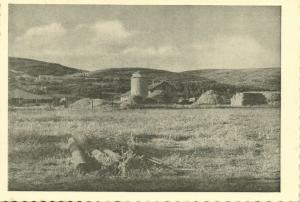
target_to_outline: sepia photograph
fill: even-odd
[[[282,7],[278,5],[256,6],[252,5],[133,5],[34,4],[8,4],[8,191],[71,191],[96,192],[281,192],[281,150],[281,33]]]

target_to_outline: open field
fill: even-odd
[[[114,111],[110,112],[86,110],[79,111],[73,110],[18,110],[9,112],[9,190],[54,190],[58,191],[69,190],[92,191],[272,191],[280,191],[280,108],[227,108],[223,109],[213,108],[211,109],[147,109]],[[188,168],[190,171],[180,175],[154,165],[137,166],[128,170],[127,177],[121,177],[108,173],[102,176],[97,172],[92,172],[84,175],[76,172],[73,167],[70,154],[66,145],[70,134],[85,134],[92,140],[87,147],[88,150],[105,147],[115,151],[126,145],[128,141],[134,141],[144,154],[161,159],[167,164],[178,167]]]

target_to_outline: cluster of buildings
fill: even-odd
[[[148,81],[146,77],[142,74],[140,72],[136,72],[132,74],[131,81],[131,87],[130,91],[126,92],[125,94],[121,95],[121,101],[123,102],[128,100],[132,97],[140,97],[144,102],[147,98],[155,100],[158,103],[172,103],[177,102],[178,98],[177,97],[177,92],[175,86],[170,83],[166,81],[162,81],[154,83],[150,85],[148,85]]]
[[[148,86],[148,81],[147,77],[139,72],[134,72],[131,77],[131,90],[121,95],[120,98],[121,102],[125,102],[129,100],[134,97],[138,97],[142,103],[149,103],[150,99],[150,103],[163,104],[171,103],[188,104],[209,104],[213,105],[222,104],[229,104],[230,101],[231,106],[259,105],[263,104],[267,104],[280,103],[280,92],[247,92],[237,93],[230,98],[226,103],[222,97],[212,90],[207,91],[198,98],[190,98],[186,99],[178,97],[178,93],[175,86],[169,82],[164,80],[165,81],[154,82]],[[69,100],[74,99],[65,95],[52,95],[50,96],[46,95],[34,94],[18,88],[9,91],[9,104],[16,105],[20,105],[30,103],[36,104],[39,103],[50,103],[57,102],[57,104],[65,104]],[[51,76],[40,75],[39,79],[42,80],[55,79],[55,77]],[[47,91],[45,86],[42,90]]]
[[[190,103],[199,104],[227,104],[227,100],[223,97],[223,98],[215,92],[213,90],[209,90],[204,93],[198,98],[190,98],[186,99],[182,98],[178,98],[178,94],[175,87],[170,83],[166,81],[162,81],[148,85],[148,81],[145,75],[144,75],[139,72],[132,73],[131,82],[131,90],[121,96],[121,102],[127,101],[132,97],[139,97],[143,100],[152,99],[157,103],[169,103],[192,104]],[[280,92],[242,92],[234,94],[229,101],[231,106],[235,106],[258,105],[267,104],[280,103]]]
[[[38,75],[40,76],[36,77],[36,81],[42,82],[42,81],[46,82],[44,81],[51,81],[51,82],[53,81],[58,82],[62,82],[62,78],[61,76],[45,75]]]

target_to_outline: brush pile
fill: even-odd
[[[85,146],[89,140],[83,136],[81,137],[70,137],[68,143],[68,147],[72,156],[72,160],[75,168],[79,173],[84,174],[91,172],[97,171],[100,175],[111,176],[118,176],[125,177],[129,176],[130,170],[137,170],[137,169],[146,171],[150,176],[156,174],[150,170],[152,169],[157,170],[165,170],[170,171],[177,175],[184,173],[186,171],[190,171],[190,169],[177,168],[166,164],[161,160],[157,158],[141,154],[132,142],[126,148],[122,147],[120,151],[113,151],[109,149],[105,148],[101,149],[92,149],[90,152]]]

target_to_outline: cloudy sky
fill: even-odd
[[[69,66],[83,69],[92,70],[115,67],[149,67],[175,71],[211,68],[251,68],[280,67],[280,7],[252,7],[216,6],[147,6],[71,5],[9,5],[9,56],[29,58],[58,63]]]

